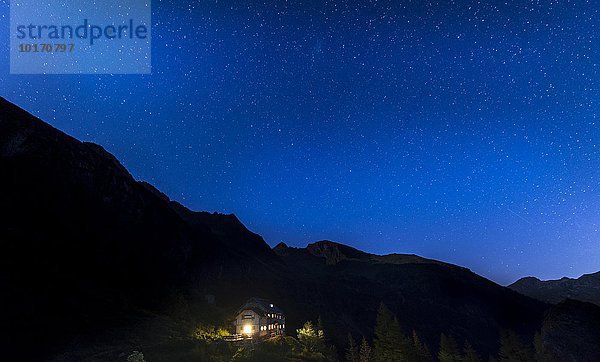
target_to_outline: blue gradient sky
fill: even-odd
[[[153,1],[153,75],[23,76],[9,75],[8,52],[0,58],[0,94],[74,137],[98,143],[116,155],[136,178],[146,180],[192,209],[234,213],[272,246],[281,241],[297,247],[321,239],[335,240],[374,253],[414,253],[459,264],[503,284],[529,274],[547,279],[600,271],[600,155],[598,47],[599,5],[590,1],[516,1],[509,2],[443,1],[296,1],[286,4],[281,1]],[[8,50],[8,3],[0,0],[0,42]]]

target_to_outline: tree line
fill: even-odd
[[[397,317],[381,302],[377,315],[372,344],[363,336],[359,344],[350,333],[348,337],[348,345],[344,355],[347,362],[402,362],[406,361],[425,362],[433,361],[448,362],[484,362],[483,356],[466,339],[461,346],[453,336],[441,333],[437,355],[432,351],[427,344],[422,341],[414,329],[409,335],[403,331]],[[525,362],[542,360],[541,341],[540,334],[536,334],[534,343],[529,344],[524,342],[518,334],[510,330],[503,330],[500,334],[500,349],[497,356],[489,356],[486,360],[492,362],[498,361],[507,362]]]

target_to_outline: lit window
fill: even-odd
[[[243,334],[247,334],[248,335],[252,333],[252,325],[248,324],[247,324],[243,326]]]

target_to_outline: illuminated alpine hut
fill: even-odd
[[[279,335],[285,335],[285,316],[282,310],[269,301],[264,299],[256,298],[252,298],[239,308],[234,324],[235,326],[236,334],[240,335],[246,338],[267,338]]]

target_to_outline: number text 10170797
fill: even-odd
[[[62,43],[58,44],[44,43],[19,43],[19,52],[26,53],[69,53],[73,52],[75,45],[74,43]]]

